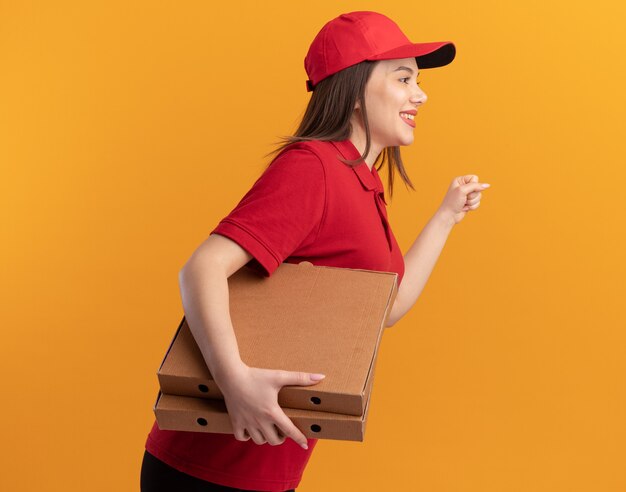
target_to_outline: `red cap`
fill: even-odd
[[[304,61],[305,69],[309,78],[307,82],[307,91],[311,91],[323,79],[341,70],[366,60],[380,60],[415,57],[419,68],[433,68],[449,64],[454,59],[456,51],[453,42],[412,43],[404,34],[395,22],[380,13],[368,11],[358,11],[343,14],[327,23],[320,31],[312,42]]]

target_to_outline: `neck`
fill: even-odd
[[[359,126],[353,124],[353,130],[349,139],[359,152],[362,155],[365,149],[366,143],[366,139],[364,130]],[[370,144],[370,148],[368,156],[364,160],[371,172],[372,167],[382,150],[382,148],[373,141]]]

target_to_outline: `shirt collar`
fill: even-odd
[[[370,191],[375,191],[381,194],[384,194],[382,183],[374,165],[371,171],[370,170],[365,162],[361,162],[360,164],[353,166],[353,170],[364,188]],[[359,159],[361,155],[352,142],[349,139],[341,141],[333,141],[331,142],[341,154],[344,159],[351,160]]]

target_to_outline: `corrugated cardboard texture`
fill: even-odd
[[[220,433],[233,433],[231,422],[223,400],[197,398],[169,395],[159,392],[154,408],[157,423],[160,429],[165,430]],[[363,441],[369,407],[367,400],[363,416],[356,416],[341,414],[297,409],[283,408],[285,413],[307,438],[346,440],[355,441]]]
[[[372,364],[376,357],[381,335],[396,295],[397,273],[315,266],[308,262],[297,264],[283,263],[268,279],[247,268],[242,268],[228,279],[231,317],[242,360],[252,367],[323,373],[327,378],[312,387],[288,386],[279,391],[280,407],[340,413],[357,416],[363,415],[373,378]],[[184,318],[158,372],[161,389],[165,394],[222,399],[221,395]]]
[[[164,430],[199,432],[232,433],[232,426],[223,400],[199,398],[163,394],[160,390],[157,399],[153,408],[159,427]],[[364,410],[361,416],[287,408],[283,408],[284,412],[301,431],[309,438],[342,440],[363,441],[366,427],[376,363],[374,358],[368,381],[368,385],[365,392],[367,396]]]

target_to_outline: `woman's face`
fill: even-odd
[[[412,144],[414,140],[415,117],[418,109],[428,99],[417,83],[418,67],[414,57],[405,59],[383,60],[378,62],[372,72],[365,89],[365,102],[370,128],[373,148],[380,150],[385,147],[408,145]],[[363,126],[360,119],[360,111],[358,101],[352,118],[353,124],[358,124],[364,133]]]

